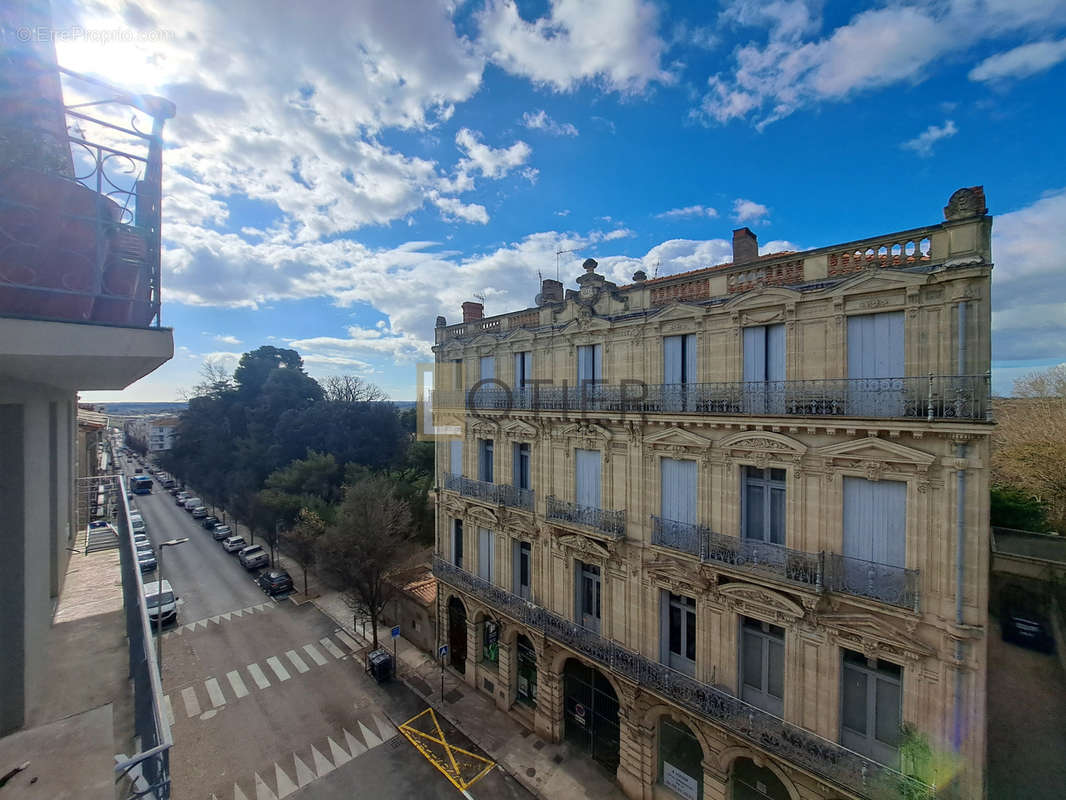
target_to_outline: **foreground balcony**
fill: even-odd
[[[532,512],[534,508],[534,491],[503,484],[499,484],[472,479],[451,473],[445,473],[444,489],[457,492],[466,497],[496,505],[506,506]]]
[[[671,384],[648,384],[638,381],[578,386],[541,384],[516,390],[495,381],[466,392],[434,391],[433,401],[437,409],[463,409],[469,412],[502,411],[610,412],[615,413],[811,417],[851,417],[884,419],[988,421],[990,413],[990,376],[940,376],[914,377]]]
[[[564,501],[549,495],[546,504],[546,519],[581,527],[613,539],[625,539],[625,510],[606,510]]]
[[[797,764],[846,791],[881,800],[903,797],[930,798],[935,790],[897,771],[742,701],[719,687],[696,680],[642,655],[469,573],[435,556],[433,570],[438,579],[477,598],[502,614],[541,633],[554,642],[639,685],[645,690],[721,726],[759,749]]]
[[[797,585],[816,592],[831,591],[870,599],[918,612],[920,599],[919,584],[919,571],[864,560],[832,553],[809,553],[762,541],[718,534],[698,524],[684,523],[652,516],[652,544],[695,556],[705,563],[724,565],[744,572],[758,574]]]

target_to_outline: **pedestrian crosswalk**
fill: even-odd
[[[259,604],[194,621],[179,626],[163,634],[164,640],[171,637],[176,636],[199,629],[204,629],[213,624],[218,625],[248,615],[269,611],[277,607],[277,603],[273,599]]]
[[[231,700],[238,700],[250,694],[250,685],[254,684],[257,690],[264,690],[293,678],[290,668],[299,676],[309,672],[315,667],[322,667],[332,662],[323,651],[336,660],[347,659],[349,654],[330,637],[324,637],[316,643],[309,643],[286,651],[283,655],[285,662],[278,656],[267,657],[264,662],[269,671],[255,662],[246,665],[243,670],[235,669],[225,673],[225,683],[212,675],[202,682],[202,695],[197,685],[186,686],[180,690],[181,706],[186,718],[208,719]],[[174,703],[168,693],[164,698],[164,709],[171,726],[176,722]],[[342,631],[336,631],[333,635],[340,641],[346,643],[341,637]],[[301,652],[306,654],[312,665],[302,656]]]
[[[344,727],[321,740],[311,743],[308,750],[295,752],[246,778],[233,784],[232,800],[282,800],[312,782],[329,774],[334,770],[393,738],[398,732],[394,725],[380,713],[362,713],[354,716]],[[229,800],[228,791],[222,795],[212,793],[209,800]]]

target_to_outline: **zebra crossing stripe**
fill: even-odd
[[[330,772],[334,769],[334,765],[330,763],[320,751],[312,745],[311,750],[313,760],[318,777],[322,777]]]
[[[286,656],[300,674],[307,672],[309,668],[305,662],[300,657],[295,650],[290,650],[285,653]]]
[[[278,800],[281,800],[296,791],[298,787],[279,765],[275,762],[275,783],[277,787],[277,794]]]
[[[367,747],[346,729],[344,729],[346,744],[353,757],[355,757],[367,751]]]
[[[233,690],[235,695],[239,699],[249,694],[249,692],[239,673],[235,670],[227,673],[227,677]]]
[[[277,657],[270,657],[266,661],[281,682],[290,679],[291,676]]]
[[[336,743],[332,737],[328,737],[328,742],[330,747],[331,755],[335,766],[339,766],[346,763],[352,759],[352,755],[347,752]]]
[[[183,688],[181,692],[187,715],[190,718],[199,716],[201,712],[200,706],[194,689],[192,686]]]
[[[368,748],[371,749],[381,744],[382,740],[361,721],[357,721],[363,737],[366,742]]]
[[[308,644],[303,646],[304,650],[308,655],[318,666],[322,666],[327,663],[327,659],[315,648],[313,644]]]
[[[218,708],[226,704],[226,699],[217,680],[213,677],[205,680],[205,687],[207,691],[213,707]]]
[[[247,666],[247,670],[257,685],[259,689],[263,689],[268,688],[271,684],[257,663],[253,663]]]
[[[297,784],[300,789],[315,779],[315,774],[311,770],[298,756],[294,754],[295,769],[297,778]]]
[[[327,651],[335,658],[340,659],[346,655],[334,644],[332,640],[327,637],[323,637],[319,641]]]
[[[248,800],[248,799],[241,789],[237,783],[234,783],[234,800]]]

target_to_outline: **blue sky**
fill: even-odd
[[[572,286],[582,260],[595,256],[611,278],[626,281],[637,267],[664,275],[727,261],[732,228],[749,225],[766,251],[816,247],[937,222],[953,189],[983,184],[994,217],[994,388],[1004,393],[1018,374],[1066,360],[1066,162],[1061,153],[1066,75],[1066,3],[1043,0],[959,0],[852,5],[791,0],[671,3],[637,0],[326,2],[54,2],[54,27],[60,31],[123,32],[121,36],[71,35],[57,43],[61,63],[139,91],[171,97],[179,111],[166,130],[163,320],[175,329],[175,359],[122,393],[86,393],[88,400],[172,400],[194,385],[204,358],[230,358],[264,343],[297,348],[312,375],[357,374],[381,385],[396,399],[413,399],[415,363],[429,359],[434,318],[457,319],[461,302],[484,293],[487,315],[529,306],[538,288],[538,272],[554,277],[559,249],[563,281]]]

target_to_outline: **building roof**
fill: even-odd
[[[108,426],[108,416],[104,414],[79,407],[77,411],[77,418],[78,424],[86,427],[105,428]]]
[[[753,265],[763,261],[794,254],[800,251],[781,251],[762,255],[755,259],[738,264],[731,261],[708,267],[704,267],[650,279],[643,282],[644,286],[653,285],[673,280],[679,278],[686,278],[723,270],[737,266]],[[619,289],[631,289],[639,284],[630,283],[619,287]]]
[[[427,563],[395,573],[390,577],[389,582],[403,593],[425,607],[431,606],[436,602],[437,592],[437,579],[433,576],[431,568]]]

